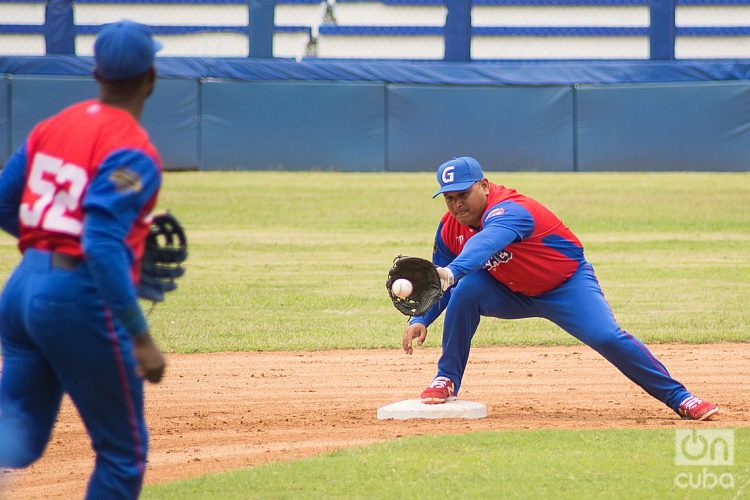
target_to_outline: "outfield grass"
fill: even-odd
[[[185,223],[190,239],[188,271],[179,288],[150,315],[154,335],[165,351],[192,352],[398,347],[405,320],[390,304],[383,284],[392,259],[399,253],[430,257],[436,224],[445,207],[441,199],[430,199],[437,186],[432,173],[213,172],[166,173],[160,208],[169,208]],[[743,173],[488,173],[489,178],[534,197],[555,211],[585,244],[587,258],[593,263],[608,299],[623,326],[646,342],[749,341],[750,305],[750,175]],[[474,341],[474,345],[544,345],[576,343],[574,339],[543,320],[484,320]],[[0,273],[7,274],[18,258],[11,239],[4,235],[0,237]],[[427,345],[440,345],[441,320],[429,330]]]
[[[734,465],[675,465],[677,438],[674,430],[613,430],[578,431],[541,430],[466,434],[461,436],[425,436],[408,438],[358,449],[344,450],[296,462],[280,463],[208,476],[187,481],[146,486],[143,499],[228,499],[381,498],[385,499],[466,498],[639,498],[656,499],[679,498],[740,498],[750,496],[750,429],[736,429],[734,436]],[[687,448],[698,459],[702,450]]]

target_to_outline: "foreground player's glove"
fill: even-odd
[[[389,270],[386,285],[389,295],[395,307],[404,314],[410,316],[419,316],[423,314],[435,303],[440,300],[443,294],[440,277],[434,264],[428,260],[416,257],[399,256],[394,259],[393,267]],[[395,295],[392,290],[393,283],[399,279],[407,279],[412,285],[412,292],[408,297],[402,298]]]
[[[171,213],[167,212],[153,217],[146,243],[141,263],[140,282],[138,288],[138,297],[156,302],[164,301],[164,294],[177,288],[176,280],[184,274],[185,269],[182,265],[187,257],[187,240],[183,229],[175,217]]]

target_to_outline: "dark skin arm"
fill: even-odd
[[[136,374],[151,383],[160,383],[166,367],[166,360],[163,354],[153,341],[152,337],[147,331],[146,333],[133,338],[133,352],[137,361]]]
[[[136,120],[140,121],[144,103],[154,90],[156,75],[155,69],[151,67],[146,73],[122,81],[110,82],[103,80],[95,73],[99,86],[99,98],[102,103],[125,110],[131,114]],[[163,354],[153,341],[149,332],[133,337],[133,353],[137,362],[136,371],[137,375],[152,383],[160,383],[166,366],[166,360]]]
[[[427,336],[427,330],[424,324],[416,323],[408,326],[405,330],[403,336],[403,348],[406,354],[412,354],[413,350],[412,343],[414,339],[418,339],[417,342],[419,346],[422,346]]]

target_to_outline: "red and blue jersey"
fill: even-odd
[[[83,225],[83,205],[94,206],[116,213],[134,195],[138,196],[143,189],[143,170],[152,170],[153,166],[136,164],[151,163],[161,170],[160,159],[147,134],[131,115],[123,110],[104,105],[94,99],[74,105],[38,124],[28,137],[26,144],[26,180],[19,211],[19,247],[23,253],[28,247],[59,252],[78,257],[83,255],[81,240]],[[139,272],[138,267],[149,225],[147,218],[156,203],[155,193],[145,201],[126,236],[126,242],[132,254],[133,278],[137,279]],[[107,170],[104,189],[90,189],[101,170]]]
[[[490,191],[486,208],[479,229],[461,225],[448,211],[441,220],[436,238],[435,256],[441,266],[451,268],[456,280],[480,268],[487,270],[492,277],[504,284],[513,291],[531,296],[536,296],[555,288],[570,278],[584,258],[582,244],[574,234],[553,213],[538,202],[511,189],[490,183]],[[466,245],[473,239],[472,244]]]

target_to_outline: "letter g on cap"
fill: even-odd
[[[442,175],[442,182],[445,183],[450,183],[454,181],[454,172],[455,166],[448,166],[443,170]]]

